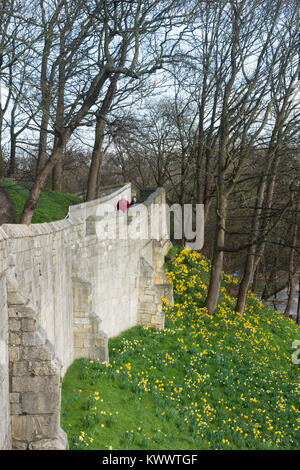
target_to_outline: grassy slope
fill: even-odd
[[[214,316],[210,317],[202,306],[209,275],[209,262],[196,253],[184,250],[176,256],[175,261],[168,266],[168,276],[174,287],[175,303],[171,306],[165,300],[166,326],[164,331],[138,326],[109,341],[110,355],[110,365],[84,359],[78,360],[70,367],[63,382],[62,405],[62,426],[68,434],[70,447],[76,449],[263,449],[296,449],[300,448],[299,367],[291,361],[293,341],[300,337],[297,325],[268,307],[253,295],[249,295],[244,317],[234,314],[234,300],[227,295],[227,288],[238,281],[224,274],[221,298]]]
[[[76,361],[69,369],[63,383],[62,408],[62,425],[68,434],[71,448],[116,449],[241,449],[300,448],[299,367],[291,362],[292,342],[299,337],[299,328],[250,294],[245,315],[241,318],[233,312],[234,300],[227,295],[227,288],[236,281],[225,274],[220,302],[213,318],[208,316],[202,306],[209,275],[209,263],[195,253],[183,251],[169,266],[169,277],[174,286],[175,304],[170,306],[165,301],[166,327],[163,332],[144,327],[136,327],[109,341],[110,353],[110,365],[84,359]],[[43,189],[32,223],[47,222],[64,218],[70,204],[82,201],[78,197]],[[17,220],[20,216],[29,191],[8,178],[0,181],[14,203]]]
[[[60,193],[47,189],[43,189],[39,199],[38,206],[33,216],[32,223],[37,223],[48,222],[65,218],[67,214],[69,205],[82,202],[82,198],[80,198],[71,194]],[[0,184],[7,192],[13,202],[15,209],[16,220],[19,221],[25,202],[29,193],[29,190],[18,184],[12,179],[7,178],[0,180]]]

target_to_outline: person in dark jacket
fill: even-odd
[[[131,204],[130,202],[130,206],[132,206],[138,204],[138,202],[136,197],[135,195],[132,199]]]

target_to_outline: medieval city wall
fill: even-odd
[[[167,282],[162,268],[164,257],[170,245],[164,210],[165,194],[162,188],[150,195],[143,205],[137,205],[124,214],[116,211],[117,201],[124,195],[131,200],[131,188],[129,183],[119,188],[106,189],[100,199],[70,207],[67,219],[50,223],[23,225],[0,225],[0,398],[0,449],[46,449],[67,448],[67,440],[59,425],[61,380],[70,364],[77,358],[86,357],[108,361],[108,339],[137,324],[146,324],[159,328],[164,327],[164,318],[161,307],[161,296],[172,296],[171,286]]]

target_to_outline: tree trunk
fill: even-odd
[[[203,128],[204,114],[206,95],[205,96],[206,90],[206,81],[204,77],[203,89],[199,111],[198,135],[198,141],[196,159],[196,202],[199,204],[203,203],[204,195],[202,176],[202,171],[204,147],[204,130]]]
[[[300,210],[300,196],[298,195],[295,205],[295,210],[296,216],[294,222],[293,230],[292,235],[292,241],[290,250],[289,267],[289,288],[290,286],[288,301],[284,313],[285,317],[289,317],[294,300],[295,291],[296,285],[295,259],[295,252],[297,243],[298,227],[298,214]]]
[[[49,108],[47,104],[47,109],[44,108],[41,122],[40,135],[39,137],[38,154],[36,172],[36,176],[38,176],[41,172],[45,165],[47,160],[47,138],[48,134],[49,116],[49,109],[50,105],[49,104]]]
[[[294,276],[290,276],[289,285],[289,292],[287,304],[285,309],[284,314],[287,317],[291,316],[290,315],[291,309],[293,305],[296,287],[296,275],[292,275]]]
[[[36,178],[34,185],[31,190],[27,199],[21,216],[20,223],[25,224],[30,224],[31,222],[32,216],[37,206],[40,193],[51,171],[57,162],[60,156],[63,151],[67,138],[67,136],[56,149],[54,148],[52,155],[46,163],[40,174]]]
[[[220,201],[218,216],[217,231],[214,248],[214,254],[212,262],[211,275],[207,296],[206,300],[205,305],[208,311],[208,313],[212,315],[217,305],[222,277],[224,251],[221,249],[224,248],[225,240],[225,228],[226,218],[227,200],[225,195],[222,195]]]
[[[2,147],[2,135],[3,117],[3,113],[1,109],[0,110],[0,178],[3,178],[5,175],[5,168],[4,157],[4,153]],[[1,93],[0,95],[1,97]]]
[[[111,82],[108,88],[97,117],[95,133],[95,137],[91,163],[88,178],[87,201],[93,200],[97,198],[99,193],[100,185],[100,178],[101,166],[103,159],[103,154],[104,132],[106,124],[105,118],[110,108],[116,92],[117,88],[117,82],[120,74],[116,73],[111,80]]]
[[[253,272],[255,252],[255,246],[251,246],[249,250],[246,259],[244,274],[241,282],[239,288],[238,297],[235,308],[235,311],[240,314],[243,314],[246,302],[247,295],[250,283],[253,276]]]
[[[297,316],[296,321],[299,326],[300,320],[300,277],[299,275],[298,282],[298,299],[297,312]]]
[[[266,174],[261,176],[259,188],[255,206],[255,211],[253,219],[253,232],[251,236],[250,241],[252,244],[249,249],[247,254],[244,271],[244,274],[239,287],[238,297],[237,302],[235,307],[235,311],[241,314],[243,314],[246,302],[246,299],[250,284],[253,278],[254,272],[254,264],[256,249],[256,245],[254,242],[258,235],[258,231],[260,223],[260,219],[262,211],[262,207],[266,186],[266,178],[267,170],[270,164],[268,160],[265,170]]]
[[[207,222],[209,214],[210,207],[212,203],[212,198],[211,198],[207,200],[206,201],[204,205],[204,225]]]
[[[262,300],[267,300],[271,297],[275,296],[276,298],[276,294],[280,292],[288,286],[288,282],[285,282],[285,283],[278,286],[274,289],[271,291],[270,292],[267,288],[261,296]]]
[[[10,159],[8,172],[8,176],[11,177],[15,174],[16,168],[16,138],[13,132],[11,132],[10,152]],[[11,127],[11,131],[13,131],[13,127]]]
[[[61,152],[61,153],[58,157],[57,163],[55,165],[52,171],[52,189],[55,191],[60,192],[62,191],[63,179],[63,165],[62,158],[63,152]]]
[[[97,183],[101,165],[103,157],[103,145],[104,139],[105,121],[102,119],[97,119],[96,127],[95,132],[95,138],[93,150],[92,155],[92,159],[89,171],[88,180],[88,187],[86,200],[89,201],[97,199],[98,195],[97,190]]]
[[[108,77],[108,72],[104,70],[98,73],[93,80],[88,91],[86,99],[80,108],[71,120],[68,127],[64,129],[60,139],[56,139],[58,146],[53,148],[52,154],[46,163],[40,174],[36,177],[34,185],[31,190],[25,204],[21,218],[20,223],[29,224],[31,221],[35,208],[36,208],[41,190],[45,184],[47,178],[50,174],[53,168],[59,159],[61,154],[75,129],[76,129],[81,121],[86,115],[91,107],[95,102],[99,95],[100,91]]]
[[[99,165],[97,178],[96,189],[96,198],[100,197],[99,196],[101,185],[102,167],[102,165],[104,153],[103,150],[99,160]]]
[[[64,116],[65,94],[66,79],[65,74],[65,63],[63,54],[65,49],[65,33],[64,28],[60,33],[60,47],[59,70],[58,95],[57,101],[56,114],[55,130],[58,135],[57,139],[61,139],[63,131],[64,125]],[[62,151],[55,165],[52,172],[52,189],[61,193],[63,184],[63,164],[62,160],[63,156],[63,152]]]

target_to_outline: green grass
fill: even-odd
[[[167,260],[168,276],[174,287],[175,302],[172,306],[165,300],[166,326],[164,330],[155,330],[148,327],[138,326],[109,341],[110,364],[80,358],[69,368],[63,382],[61,425],[68,434],[70,449],[177,449],[300,449],[299,365],[292,363],[293,341],[300,338],[298,326],[267,306],[252,294],[249,294],[245,314],[241,316],[234,313],[234,301],[227,293],[229,287],[238,281],[224,273],[219,304],[213,317],[209,316],[203,306],[210,269],[209,262],[195,252],[178,249]]]
[[[78,360],[69,369],[63,386],[64,390],[62,401],[62,425],[68,434],[70,447],[74,449],[107,449],[111,448],[116,449],[158,449],[162,448],[171,449],[179,448],[186,449],[193,449],[192,440],[181,434],[181,420],[177,411],[169,410],[172,421],[168,420],[161,415],[166,410],[162,403],[157,403],[150,394],[145,396],[138,390],[134,392],[125,375],[113,376],[106,380],[96,381],[93,373],[89,370],[85,378],[86,368],[90,368],[92,364],[85,360]],[[85,433],[84,440],[80,440],[83,431]],[[99,373],[99,369],[95,366],[94,372]]]
[[[49,189],[43,189],[39,198],[38,205],[33,216],[32,223],[38,223],[49,222],[66,218],[68,207],[73,204],[83,202],[82,198],[69,194],[56,192]],[[14,180],[6,178],[0,180],[0,185],[6,190],[12,201],[14,206],[16,219],[18,223],[25,203],[29,193],[29,190],[23,186],[20,185]]]

